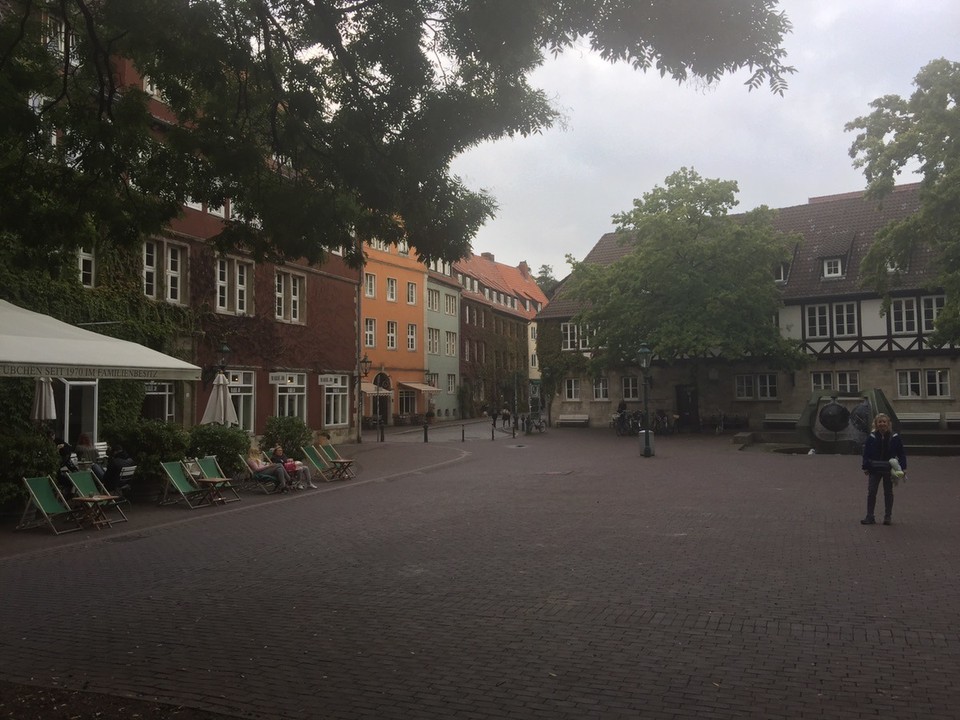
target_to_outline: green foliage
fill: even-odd
[[[296,417],[279,417],[275,416],[268,418],[263,436],[260,441],[260,448],[269,455],[274,447],[278,445],[282,446],[286,454],[292,458],[303,460],[302,447],[313,443],[313,434],[311,430],[303,421]]]
[[[683,80],[694,76],[710,82],[744,67],[752,71],[746,85],[782,93],[792,69],[784,64],[783,39],[791,25],[771,0],[689,5],[658,0],[639,10],[630,3],[583,2],[343,2],[339,0],[241,0],[230,2],[11,3],[0,19],[0,184],[3,188],[0,231],[37,243],[38,258],[53,262],[60,251],[103,240],[120,247],[133,247],[176,215],[187,197],[216,206],[231,197],[235,215],[217,241],[221,248],[246,249],[258,257],[288,256],[321,262],[328,252],[346,247],[348,261],[363,261],[354,239],[408,240],[423,259],[458,259],[496,204],[449,173],[451,161],[468,147],[503,137],[538,133],[559,117],[543,91],[529,85],[529,77],[548,55],[588,43],[601,57]],[[162,91],[173,120],[159,139],[152,100],[136,86],[120,88],[111,56],[126,57]],[[65,76],[63,58],[47,51],[43,36],[47,4],[66,14],[75,64]],[[33,96],[44,98],[34,110],[27,101]],[[55,145],[48,140],[56,130],[63,131]]]
[[[541,402],[549,408],[552,397],[559,393],[565,378],[582,376],[588,368],[588,361],[581,352],[562,351],[562,341],[559,321],[538,322],[537,343],[537,351],[541,374]]]
[[[230,477],[241,469],[238,455],[246,456],[250,447],[250,438],[246,431],[237,427],[230,427],[217,424],[195,425],[189,432],[189,447],[186,454],[190,457],[200,457],[215,455],[221,468]]]
[[[913,81],[916,89],[908,100],[892,94],[872,101],[873,112],[846,124],[847,131],[859,131],[849,151],[855,166],[864,169],[870,195],[881,199],[891,192],[902,170],[912,161],[918,161],[923,178],[920,193],[921,205],[918,212],[883,229],[863,262],[862,269],[864,284],[887,296],[898,280],[898,274],[888,272],[888,265],[909,268],[911,256],[918,257],[925,247],[933,248],[940,271],[940,282],[946,294],[945,305],[936,322],[936,331],[930,342],[941,344],[960,342],[960,103],[960,63],[937,59],[922,68]]]
[[[191,438],[179,424],[141,419],[132,423],[121,425],[111,425],[104,428],[102,435],[114,448],[118,443],[138,464],[137,474],[145,479],[156,481],[165,477],[160,462],[165,461],[181,460],[186,457]]]
[[[4,512],[12,511],[24,502],[27,496],[23,487],[22,478],[46,475],[56,476],[59,464],[59,454],[42,428],[7,427],[0,436],[0,507]]]
[[[548,299],[552,298],[553,294],[560,283],[554,276],[552,266],[545,264],[541,266],[537,276],[537,284],[541,290]]]
[[[804,359],[795,343],[783,338],[772,320],[781,305],[779,291],[772,277],[775,266],[788,258],[789,246],[797,241],[774,231],[771,211],[764,207],[730,218],[727,212],[736,205],[736,182],[702,179],[695,171],[684,168],[666,178],[666,183],[634,201],[634,209],[613,217],[629,249],[621,259],[609,265],[576,264],[568,287],[583,309],[574,320],[590,331],[593,372],[634,363],[640,343],[645,342],[662,360],[721,357],[725,359],[764,358],[772,367],[795,368]]]

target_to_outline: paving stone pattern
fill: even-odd
[[[359,479],[292,496],[192,511],[161,508],[103,532],[65,540],[36,532],[12,553],[0,547],[0,679],[144,698],[253,718],[916,718],[956,718],[960,713],[960,593],[957,458],[911,458],[909,483],[898,489],[894,526],[861,527],[866,483],[855,457],[739,452],[725,436],[656,437],[656,457],[640,458],[638,442],[602,430],[569,428],[532,436],[442,440],[424,444],[409,434],[350,448],[360,467]]]

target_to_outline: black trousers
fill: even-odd
[[[891,518],[894,498],[893,493],[893,485],[890,473],[870,473],[868,477],[867,512],[867,518],[874,518],[875,509],[878,491],[881,481],[883,483],[885,518]]]

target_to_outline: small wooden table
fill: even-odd
[[[220,488],[223,483],[229,482],[229,478],[208,478],[203,477],[194,479],[195,483],[204,490],[204,497],[212,504],[226,504],[226,500],[221,493]]]
[[[72,502],[78,504],[82,509],[81,524],[86,524],[99,530],[104,527],[111,527],[112,523],[106,515],[103,508],[106,502],[119,500],[119,496],[107,495],[94,495],[90,496],[79,496],[72,498]]]
[[[353,459],[339,459],[327,458],[327,460],[333,467],[334,475],[334,479],[349,479],[353,473],[350,468],[353,463]]]

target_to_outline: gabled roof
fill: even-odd
[[[919,184],[898,186],[880,202],[866,198],[863,191],[810,198],[806,204],[775,210],[774,226],[778,231],[800,235],[789,269],[786,282],[782,284],[784,301],[788,303],[844,295],[872,295],[870,288],[860,288],[860,264],[875,240],[877,233],[890,222],[904,219],[919,209]],[[894,290],[910,290],[926,288],[935,285],[937,271],[933,252],[929,247],[919,246]],[[582,262],[607,266],[620,259],[630,251],[629,236],[611,232],[602,236]],[[581,306],[564,291],[570,277],[560,284],[549,306],[537,316],[537,320],[564,319],[574,316]],[[842,262],[842,276],[835,278],[823,278],[823,261],[830,258],[840,258]]]
[[[528,311],[522,301],[528,300],[543,307],[547,305],[548,300],[531,274],[525,262],[516,267],[497,262],[489,253],[478,255],[472,254],[454,263],[454,271],[477,279],[480,284],[493,290],[518,298],[518,306],[514,308],[491,302],[481,293],[476,293],[464,287],[463,296],[487,304],[506,313],[518,315],[530,320],[536,316],[537,312],[533,306]]]

